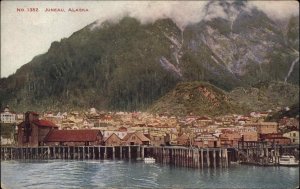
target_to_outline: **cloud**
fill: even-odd
[[[293,16],[298,16],[299,14],[299,2],[297,1],[251,1],[247,3],[249,7],[256,7],[257,9],[262,11],[267,14],[268,17],[273,20],[284,20],[288,19]]]
[[[221,6],[220,2],[217,1],[208,3],[207,4],[205,9],[206,13],[204,19],[205,20],[211,20],[215,18],[222,18],[226,19],[228,17],[224,10],[224,8],[225,7]]]
[[[189,2],[181,1],[153,1],[133,2],[129,3],[125,1],[118,5],[118,7],[114,7],[114,15],[109,16],[109,20],[113,21],[117,21],[124,16],[128,16],[133,17],[139,20],[144,24],[151,23],[159,19],[170,18],[174,20],[178,26],[182,28],[189,24],[197,23],[203,19],[204,15],[203,9],[207,2],[205,1],[193,1]],[[95,26],[100,26],[103,21],[108,20],[104,17],[100,18]]]
[[[103,15],[94,26],[99,26],[103,21],[108,20],[115,22],[119,21],[124,16],[130,16],[140,20],[142,24],[152,23],[158,19],[169,18],[176,22],[176,24],[182,28],[190,24],[196,23],[202,20],[209,20],[220,17],[228,20],[231,17],[235,17],[238,13],[237,9],[233,5],[236,1],[145,1],[137,2],[139,1],[130,2],[124,1],[126,2],[121,2],[117,5],[113,2],[110,8],[112,13],[107,15]],[[245,5],[241,8],[245,11],[251,11],[254,7],[263,12],[271,19],[286,20],[292,16],[299,15],[299,3],[296,1],[250,1],[242,3]],[[227,8],[231,12],[229,16],[225,10]],[[227,7],[223,5],[227,3]]]
[[[221,1],[86,1],[2,1],[1,7],[1,76],[7,76],[15,72],[19,67],[28,62],[35,56],[46,52],[53,41],[58,41],[63,38],[68,37],[74,32],[97,20],[97,25],[101,25],[103,21],[108,20],[116,22],[126,15],[139,19],[144,24],[153,22],[158,19],[165,18],[170,18],[174,20],[178,26],[182,29],[188,25],[196,23],[204,19],[209,20],[217,17],[221,17],[227,19],[234,19],[237,13],[235,8],[230,8],[234,15],[227,15],[226,11],[220,4]],[[246,3],[243,9],[250,11],[253,7],[266,13],[271,19],[284,20],[292,16],[299,15],[299,3],[296,1],[251,1]],[[77,14],[71,13],[46,13],[43,11],[46,7],[51,8],[86,8],[90,10],[86,13]],[[29,7],[38,7],[40,11],[37,13],[20,13],[15,10],[18,8],[27,8]],[[233,1],[226,1],[229,7],[234,4]],[[210,5],[208,10],[207,5]]]

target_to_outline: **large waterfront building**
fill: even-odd
[[[40,120],[38,114],[34,112],[26,112],[25,115],[25,121],[21,122],[18,126],[18,146],[22,146],[35,147],[39,146],[43,144],[45,138],[51,130],[56,129],[58,129],[58,126],[51,122],[46,120]]]
[[[277,133],[278,131],[278,123],[276,122],[260,122],[256,123],[248,123],[244,125],[248,127],[251,126],[257,127],[256,128],[258,134],[262,134]]]

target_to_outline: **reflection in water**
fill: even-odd
[[[233,165],[229,168],[196,169],[175,167],[165,165],[153,164],[145,164],[141,162],[113,161],[66,161],[62,160],[30,161],[1,161],[1,182],[5,184],[8,188],[36,188],[38,189],[43,188],[47,189],[58,188],[120,188],[128,187],[165,188],[261,188],[294,188],[299,185],[299,167],[263,167],[240,165]]]

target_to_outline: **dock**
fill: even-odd
[[[177,147],[171,146],[161,147],[147,146],[133,145],[131,146],[50,146],[28,147],[1,147],[1,160],[22,160],[35,159],[48,160],[55,159],[78,160],[103,160],[108,159],[113,160],[117,159],[122,160],[141,160],[147,157],[151,157],[155,158],[156,162],[163,164],[168,164],[176,166],[196,168],[213,167],[228,167],[230,163],[231,157],[234,154],[226,148],[201,148]]]
[[[279,163],[279,159],[281,155],[286,154],[294,155],[298,160],[299,158],[299,145],[287,145],[271,144],[271,145],[266,142],[256,141],[238,141],[238,147],[234,149],[236,150],[239,162],[246,164],[258,165],[265,166],[278,165]]]
[[[176,146],[166,146],[162,147],[141,145],[111,146],[50,146],[28,147],[1,147],[1,160],[20,160],[35,159],[48,160],[55,159],[78,160],[103,160],[107,159],[114,160],[142,160],[146,157],[153,157],[159,163],[182,167],[200,168],[229,167],[231,162],[235,162],[254,165],[268,166],[273,165],[278,165],[280,156],[287,153],[295,155],[296,158],[299,159],[299,145],[279,146],[278,145],[270,146],[263,142],[239,142],[238,147],[234,148],[200,148]]]

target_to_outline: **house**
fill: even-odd
[[[150,137],[151,143],[151,145],[155,146],[170,145],[170,134],[161,134],[151,133],[149,137]]]
[[[228,131],[226,131],[219,136],[220,138],[221,146],[224,147],[234,147],[238,146],[238,142],[241,138],[241,136],[238,132],[232,131],[226,130]]]
[[[213,120],[210,118],[206,116],[202,116],[198,118],[197,119],[197,125],[200,126],[208,126],[208,125],[213,123]]]
[[[150,143],[150,139],[146,137],[143,133],[137,132],[133,132],[135,133],[128,133],[123,139],[123,144],[128,145],[149,145]]]
[[[61,128],[63,117],[64,116],[54,116],[53,113],[47,113],[49,114],[45,114],[43,118],[44,119],[52,122],[56,125],[60,127],[58,128]]]
[[[91,121],[87,119],[84,119],[82,124],[83,126],[83,128],[90,128],[94,127],[94,123]]]
[[[45,138],[43,142],[47,145],[58,145],[77,146],[81,146],[98,145],[102,144],[103,140],[103,137],[100,131],[101,130],[96,130],[86,129],[84,130],[51,130]]]
[[[243,138],[244,141],[258,141],[258,133],[255,131],[243,131],[245,132],[241,132],[241,134]]]
[[[245,126],[248,127],[256,127],[257,133],[260,134],[277,133],[278,131],[278,123],[276,122],[259,122],[257,123],[246,123]]]
[[[193,146],[196,146],[200,148],[216,148],[221,146],[220,140],[217,137],[210,133],[203,133],[201,134],[196,136],[194,140]]]
[[[278,123],[274,122],[260,122],[259,124],[258,122],[257,128],[257,132],[260,134],[277,133],[278,131]]]
[[[122,144],[122,140],[117,134],[113,133],[110,135],[110,136],[105,139],[104,138],[104,142],[105,146],[120,146]]]
[[[61,126],[62,124],[62,129],[76,129],[77,128],[76,123],[72,120],[68,119],[64,119],[63,121],[62,119]]]
[[[116,130],[106,130],[102,131],[103,133],[104,138],[108,138],[110,136],[114,133],[121,139],[122,139],[127,135],[128,131],[126,127],[123,126],[121,127]]]
[[[298,144],[299,146],[299,131],[297,130],[293,130],[295,131],[291,131],[283,134],[283,138],[284,137],[290,138],[291,142],[291,144]]]
[[[21,122],[17,127],[17,132],[18,146],[22,146],[35,147],[42,145],[46,136],[47,136],[50,131],[54,130],[58,130],[58,126],[51,122],[46,120],[39,120],[39,116],[37,113],[33,112],[26,112],[25,115],[25,121]]]
[[[258,141],[258,135],[257,130],[255,126],[243,126],[238,129],[238,130],[242,137],[244,141]]]
[[[278,144],[281,145],[287,145],[291,144],[291,139],[283,136],[283,134],[279,133],[270,133],[266,134],[260,134],[260,139],[261,141],[265,141],[270,145]]]
[[[16,113],[10,111],[8,106],[7,105],[4,109],[4,111],[0,113],[1,123],[16,123]]]
[[[188,135],[184,133],[183,134],[177,137],[177,145],[186,146],[190,145],[190,140]]]

